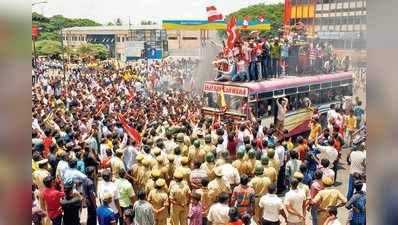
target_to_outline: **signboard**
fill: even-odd
[[[240,96],[247,97],[248,93],[248,88],[244,87],[232,86],[225,86],[216,84],[206,83],[204,85],[204,92],[215,92],[219,93],[223,88],[224,94],[226,94],[236,96]]]
[[[126,52],[126,57],[141,57],[142,50],[144,49],[144,41],[128,41],[124,43],[126,44],[126,48],[125,50]]]
[[[162,29],[165,30],[226,30],[227,25],[227,21],[217,21],[209,23],[207,20],[162,20]],[[249,21],[247,28],[247,30],[259,30],[266,31],[271,29],[271,19],[266,19],[262,23],[255,19]],[[243,24],[243,20],[237,20],[237,28],[240,29]]]
[[[226,94],[238,96],[247,96],[248,94],[248,88],[243,87],[231,86],[224,86],[224,93]]]
[[[204,90],[202,91],[207,92],[220,92],[223,87],[222,85],[213,84],[207,83],[204,84]]]

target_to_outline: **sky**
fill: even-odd
[[[241,8],[254,4],[262,3],[269,4],[284,2],[283,0],[215,0],[211,1],[207,0],[47,0],[47,3],[39,4],[32,6],[32,11],[40,13],[48,17],[59,14],[69,18],[88,18],[104,24],[110,22],[115,22],[117,18],[121,18],[126,25],[130,19],[133,24],[137,24],[142,20],[151,20],[159,22],[164,19],[190,19],[203,20],[207,19],[205,6],[213,5],[224,15],[228,14]],[[33,0],[32,3],[40,1],[41,0]]]

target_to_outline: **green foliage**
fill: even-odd
[[[98,44],[86,43],[88,44],[83,44],[77,49],[77,53],[80,57],[84,58],[93,57],[102,59],[106,59],[108,56],[109,52],[107,48],[102,44]]]
[[[35,43],[36,49],[36,54],[39,55],[46,55],[44,56],[53,55],[58,55],[62,53],[62,47],[60,42],[59,41],[49,40],[40,40],[42,41],[38,41]]]
[[[238,20],[243,20],[243,16],[249,16],[251,20],[256,20],[258,16],[263,15],[266,20],[271,20],[271,30],[267,31],[261,31],[259,36],[272,37],[279,35],[279,29],[283,28],[283,15],[284,5],[283,3],[275,4],[268,4],[260,3],[243,8],[226,16],[227,18],[226,20],[227,22],[232,15],[236,16]],[[247,36],[250,31],[248,30],[240,30],[241,36]],[[218,32],[221,38],[226,36],[226,31],[223,30]]]
[[[48,18],[33,11],[32,16],[32,24],[37,24],[40,30],[38,40],[59,40],[60,37],[59,34],[61,28],[73,27],[92,26],[97,26],[102,25],[96,22],[89,19],[83,19],[79,18],[75,19],[66,18],[61,15],[55,15]]]

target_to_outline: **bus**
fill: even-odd
[[[288,111],[285,118],[284,127],[289,132],[287,136],[297,135],[309,131],[308,126],[313,114],[313,108],[318,108],[322,126],[326,123],[326,114],[332,103],[338,107],[342,106],[344,99],[351,99],[353,91],[353,73],[350,71],[330,74],[317,75],[297,77],[298,76],[286,76],[271,80],[256,82],[228,82],[208,81],[204,83],[203,90],[204,105],[202,108],[202,113],[207,116],[213,116],[217,115],[234,120],[245,121],[246,115],[243,111],[243,104],[249,104],[252,111],[252,115],[258,120],[260,120],[262,125],[268,127],[275,122],[277,109],[276,100],[282,97],[288,98]],[[225,110],[220,110],[220,100],[223,93],[225,101],[227,106]]]

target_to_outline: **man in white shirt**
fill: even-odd
[[[321,152],[319,156],[320,159],[324,158],[328,159],[330,163],[329,167],[332,168],[334,164],[338,157],[338,152],[334,147],[334,141],[333,139],[329,139],[328,141],[328,145],[326,146],[322,146],[318,144],[316,144],[316,146],[320,151]]]
[[[229,163],[226,163],[220,166],[223,175],[223,179],[227,181],[230,185],[232,188],[240,183],[240,178],[239,171]]]
[[[121,209],[119,203],[119,193],[117,187],[115,183],[111,181],[112,176],[110,171],[109,170],[105,170],[104,172],[103,170],[102,176],[103,180],[101,180],[98,184],[98,196],[101,200],[104,194],[108,192],[113,194],[112,195],[112,200],[110,204],[109,205],[112,210],[116,214],[122,215]]]
[[[327,124],[329,124],[331,119],[331,118],[335,118],[337,113],[336,114],[335,108],[335,104],[331,104],[330,107],[330,108],[327,113]]]
[[[281,199],[276,195],[276,189],[277,189],[275,184],[271,184],[268,188],[268,194],[267,194],[260,198],[259,205],[261,209],[263,222],[262,224],[276,224],[274,225],[281,224],[279,218],[281,214],[285,219],[286,221],[286,216],[284,211],[283,208],[283,203]]]
[[[291,190],[285,194],[285,204],[287,212],[287,225],[304,225],[305,215],[306,212],[305,207],[305,201],[306,197],[304,192],[298,188],[299,181],[295,178],[293,178],[290,183],[291,185]]]
[[[229,221],[229,217],[228,213],[230,208],[228,204],[229,195],[227,193],[223,192],[218,197],[218,202],[212,205],[209,210],[207,217],[207,220],[213,225],[224,225],[228,223]]]
[[[365,174],[366,170],[366,155],[364,151],[366,145],[362,145],[357,148],[353,148],[353,150],[350,154],[349,158],[351,163],[350,167],[349,182],[347,195],[347,199],[351,199],[352,196],[354,191],[353,185],[354,181],[353,176],[354,173],[357,173],[361,175]]]

